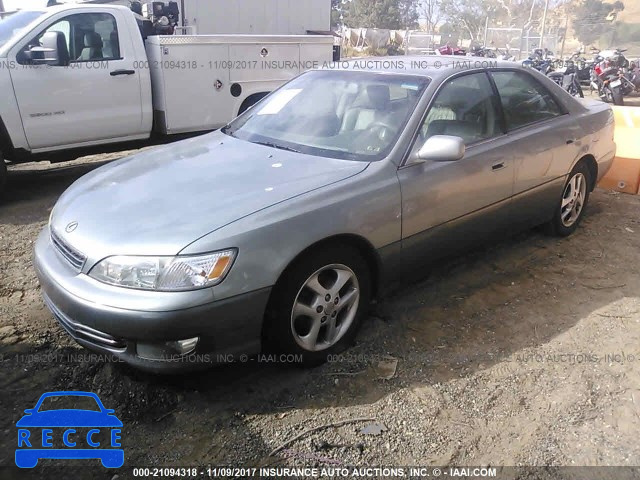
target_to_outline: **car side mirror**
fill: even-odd
[[[114,414],[115,412],[115,410],[113,409],[105,409],[105,413],[109,415]]]
[[[41,46],[34,46],[25,52],[25,57],[34,65],[65,66],[69,65],[70,59],[65,36],[63,32],[52,31],[44,34],[41,39]]]
[[[446,162],[457,161],[463,158],[465,153],[465,144],[463,139],[457,136],[441,135],[435,135],[428,138],[412,159],[413,163],[423,161]]]
[[[24,413],[28,414],[32,414],[34,413],[34,409],[26,409],[25,408]]]

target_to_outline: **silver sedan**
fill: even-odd
[[[591,190],[610,167],[615,154],[612,110],[604,103],[576,100],[544,76],[511,63],[480,69],[458,58],[438,57],[439,68],[410,68],[410,58],[395,70],[349,68],[311,71],[297,77],[218,132],[141,153],[103,167],[78,180],[60,198],[35,246],[35,264],[46,304],[69,334],[87,348],[117,357],[141,368],[157,371],[179,370],[264,351],[290,354],[307,364],[317,364],[352,343],[372,298],[410,269],[424,270],[435,259],[486,243],[497,236],[543,223],[553,235],[570,235],[582,220]],[[421,67],[430,57],[420,57]]]

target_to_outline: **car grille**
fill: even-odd
[[[56,319],[67,332],[74,338],[86,341],[98,346],[105,347],[111,350],[126,350],[126,342],[122,340],[100,331],[79,323],[73,321],[56,307],[45,294],[44,299],[46,304]]]
[[[69,245],[63,240],[51,229],[51,240],[53,245],[61,256],[70,263],[72,267],[78,271],[81,271],[83,267],[86,260],[86,256],[76,250]]]

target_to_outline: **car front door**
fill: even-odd
[[[133,46],[126,24],[116,18],[122,12],[97,11],[93,8],[92,12],[67,14],[52,17],[39,34],[15,50],[16,67],[10,72],[25,132],[30,148],[34,151],[64,146],[80,146],[107,140],[115,140],[142,134],[142,109],[140,73],[136,67]],[[37,45],[44,34],[52,31],[63,32],[70,61],[69,66],[31,65],[25,54],[30,47]]]
[[[430,260],[482,242],[498,231],[509,227],[510,202],[513,191],[514,169],[511,148],[503,130],[503,119],[487,72],[476,72],[457,76],[447,81],[438,91],[417,134],[407,162],[397,171],[402,191],[402,242],[405,260],[410,264],[419,263],[420,259]],[[459,136],[465,141],[466,152],[462,160],[445,162],[429,161],[412,161],[412,156],[432,135],[448,135]]]

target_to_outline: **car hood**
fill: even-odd
[[[199,238],[226,225],[265,208],[360,173],[367,168],[368,163],[319,157],[280,150],[244,141],[216,132],[196,138],[149,150],[102,167],[78,180],[60,198],[54,209],[51,220],[51,228],[73,248],[90,257],[116,255],[174,255]]]
[[[70,410],[54,410],[50,411],[40,412],[23,416],[16,424],[17,427],[122,427],[122,422],[115,416],[100,412],[94,411]]]

